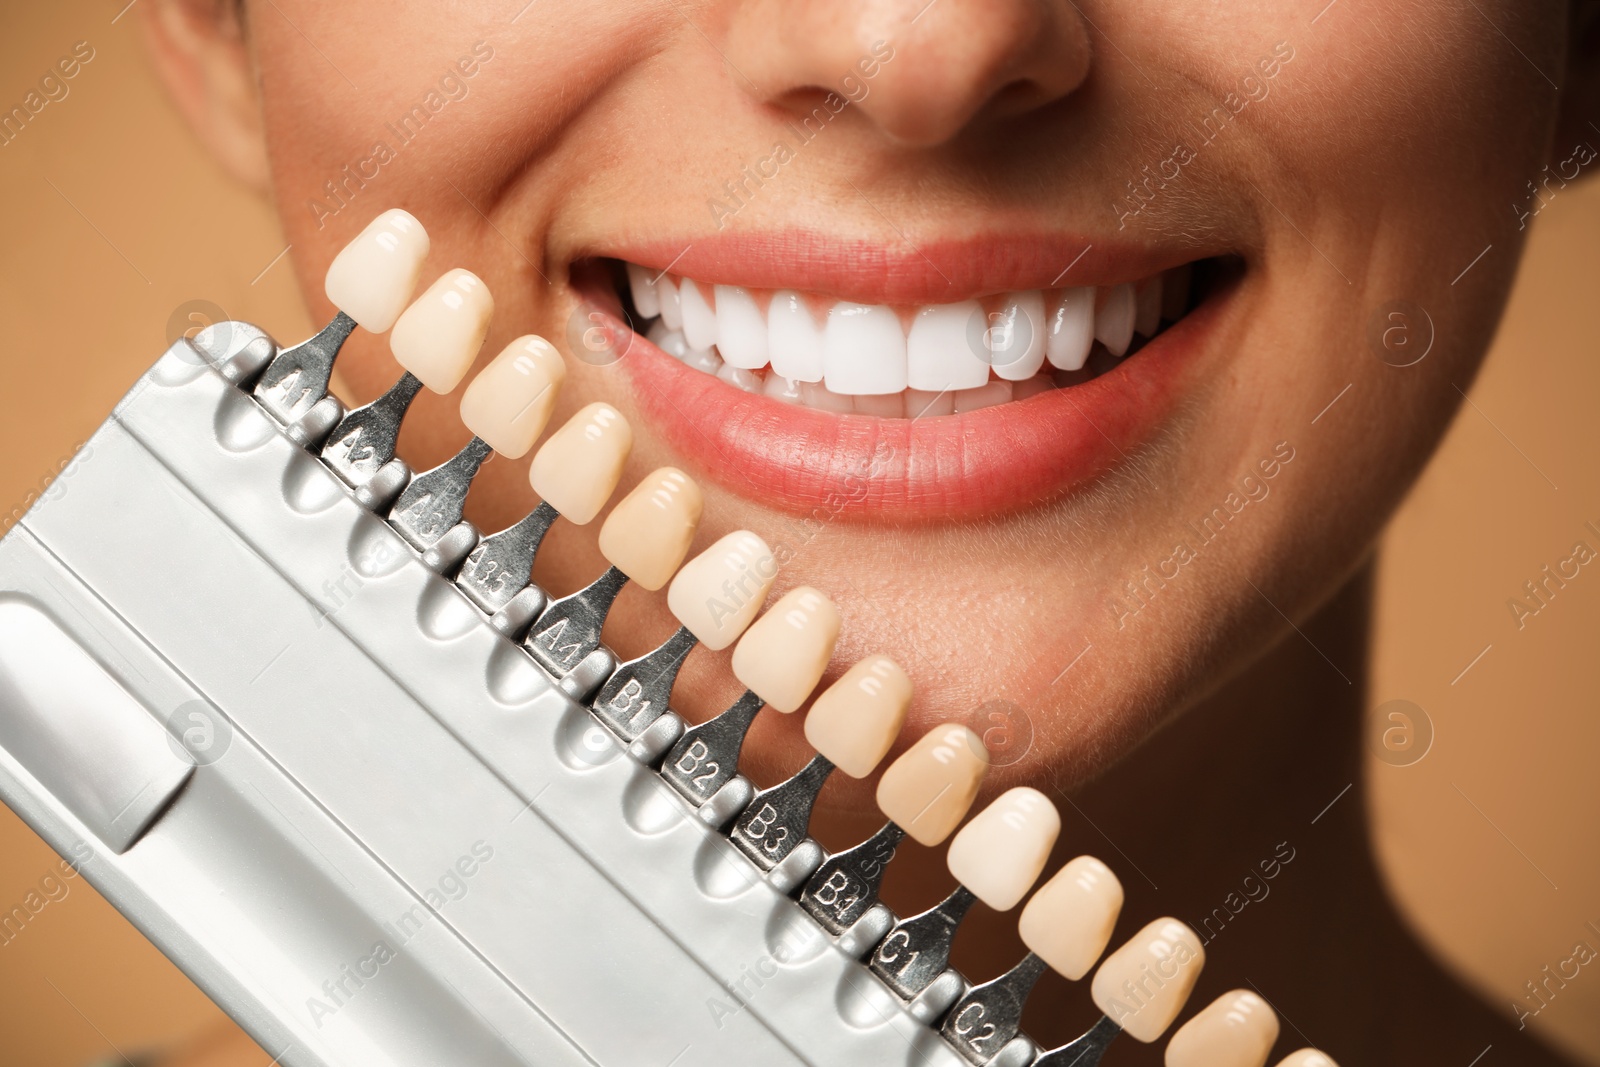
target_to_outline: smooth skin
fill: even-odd
[[[847,515],[797,539],[792,514],[733,479],[706,479],[700,546],[740,526],[796,542],[776,591],[812,584],[839,602],[846,621],[832,676],[866,653],[885,652],[907,667],[918,692],[906,734],[1002,699],[1028,751],[991,774],[989,791],[1030,783],[1063,798],[1062,859],[1094,850],[1117,871],[1129,894],[1115,944],[1158,913],[1200,922],[1261,862],[1290,851],[1270,897],[1214,935],[1196,1007],[1228,987],[1260,988],[1286,1020],[1280,1050],[1315,1043],[1345,1064],[1467,1063],[1490,1043],[1499,1063],[1561,1062],[1440,970],[1400,923],[1371,857],[1359,786],[1314,824],[1308,820],[1359,773],[1370,555],[1381,527],[1434,449],[1488,345],[1516,268],[1529,183],[1570,152],[1599,108],[1594,5],[1478,0],[1470,9],[1423,0],[1347,0],[1333,7],[1252,0],[877,0],[648,0],[622,5],[566,0],[414,6],[161,0],[141,6],[153,54],[178,106],[230,173],[274,198],[310,308],[329,317],[319,279],[338,247],[384,207],[405,206],[432,234],[431,274],[459,263],[489,283],[498,311],[485,353],[526,332],[563,341],[579,304],[568,266],[617,242],[711,231],[705,201],[880,40],[895,47],[864,95],[729,224],[754,235],[803,224],[837,238],[897,247],[1020,230],[1098,235],[1242,260],[1242,277],[1208,332],[1186,393],[1156,435],[1088,487],[1025,507],[941,522]],[[624,485],[665,464],[699,477],[647,414],[624,367],[574,361],[555,420],[600,399],[633,421],[636,444]],[[1127,184],[1171,155],[1172,130],[1208,114],[1282,45],[1294,54],[1170,187],[1130,216]],[[1206,514],[1285,448],[1294,457],[1201,555],[1147,598],[1127,592]],[[1397,299],[1425,308],[1437,333],[1426,359],[1402,370],[1380,359],[1368,328]],[[1020,954],[1013,920],[975,909],[956,961],[972,976],[995,975]],[[425,468],[465,440],[451,398],[423,397],[407,425],[406,457]],[[806,758],[799,716],[762,717],[748,747],[750,774],[766,784]],[[673,629],[660,597],[627,590],[606,634],[619,653],[637,655]],[[870,785],[833,776],[815,830],[833,847],[870,833]],[[931,903],[950,888],[940,854],[908,845],[889,875],[888,898],[906,909]],[[603,570],[592,532],[556,533],[535,577],[559,594]],[[532,507],[523,469],[492,463],[474,492],[472,518],[495,529]],[[1027,1014],[1030,1033],[1057,1042],[1089,1022],[1086,991],[1045,980]],[[738,692],[723,655],[694,653],[676,695],[690,717],[710,714]],[[382,339],[358,334],[339,363],[343,389],[369,399],[396,376]],[[408,144],[388,129],[462,56],[478,57],[477,71]],[[394,150],[371,181],[334,212],[324,187],[383,140]],[[1117,1063],[1156,1063],[1160,1049],[1119,1042]],[[1456,278],[1489,242],[1497,251]]]

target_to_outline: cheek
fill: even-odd
[[[1347,202],[1371,212],[1370,220],[1415,216],[1429,222],[1492,203],[1501,211],[1513,192],[1540,167],[1554,111],[1555,93],[1544,72],[1559,76],[1564,18],[1554,5],[1525,5],[1502,0],[1462,10],[1421,0],[1391,0],[1377,17],[1335,6],[1291,39],[1296,54],[1274,87],[1280,106],[1273,110],[1272,147],[1291,171],[1325,186],[1336,179]]]

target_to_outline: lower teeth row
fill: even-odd
[[[843,414],[859,414],[885,418],[920,418],[959,414],[1013,401],[1020,401],[1040,393],[1089,381],[1120,361],[1097,342],[1082,371],[1063,371],[1047,366],[1038,374],[1021,382],[1006,381],[993,374],[984,386],[972,389],[937,392],[909,389],[897,393],[878,395],[847,395],[829,391],[822,383],[799,382],[779,376],[768,367],[757,370],[738,369],[724,362],[714,346],[701,350],[691,349],[682,331],[669,329],[661,319],[655,318],[647,333],[648,339],[672,357],[694,369],[716,377],[741,390],[791,404]]]

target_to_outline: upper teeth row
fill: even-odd
[[[763,310],[758,295],[740,286],[705,284],[626,265],[634,306],[646,320],[659,316],[668,329],[681,330],[690,348],[705,351],[715,346],[722,360],[733,368],[755,371],[770,365],[775,374],[794,383],[824,383],[829,392],[859,396],[888,395],[909,389],[942,392],[980,388],[994,376],[1006,381],[1025,381],[1038,373],[1046,361],[1062,371],[1081,370],[1096,339],[1115,355],[1124,355],[1136,333],[1149,338],[1158,330],[1163,308],[1163,276],[1157,275],[1138,283],[1124,283],[1101,290],[1089,287],[1014,292],[982,303],[976,300],[925,306],[910,312],[908,329],[900,312],[890,306],[838,301],[828,309],[820,325],[803,295],[786,289],[771,293]]]

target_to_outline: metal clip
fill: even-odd
[[[485,613],[492,615],[508,605],[530,583],[532,564],[543,539],[559,514],[549,503],[541,502],[533,511],[511,527],[485,537],[468,557],[455,583]]]
[[[402,421],[411,403],[422,387],[421,381],[407,371],[389,390],[375,401],[350,411],[333,430],[320,454],[330,468],[352,487],[360,488],[395,457],[396,444]]]
[[[884,871],[906,833],[892,820],[865,842],[830,857],[809,880],[800,897],[800,904],[832,934],[837,935],[845,931],[876,903]]]
[[[285,426],[292,424],[326,396],[335,358],[357,323],[341,310],[327,326],[306,341],[278,353],[267,366],[254,388],[253,395],[272,416]]]
[[[683,795],[697,805],[704,803],[734,777],[744,738],[755,716],[765,704],[757,694],[747,690],[734,704],[711,720],[688,729],[672,748],[661,769],[661,775]]]
[[[870,969],[902,999],[910,1000],[917,996],[947,968],[955,930],[977,898],[963,886],[959,886],[946,899],[927,911],[899,922],[877,947],[870,961]]]
[[[762,870],[770,870],[806,839],[810,816],[818,793],[835,766],[823,756],[816,755],[802,770],[786,781],[757,793],[748,808],[735,825],[730,835],[734,844]]]
[[[390,524],[418,550],[427,551],[461,521],[466,497],[473,479],[492,449],[475,435],[464,448],[442,465],[415,476],[397,500],[389,516]]]
[[[629,578],[613,565],[587,587],[550,604],[533,625],[524,643],[528,650],[553,676],[560,677],[600,646],[604,621],[617,596]]]

